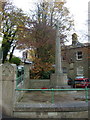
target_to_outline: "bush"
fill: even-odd
[[[42,72],[41,77],[41,79],[50,79],[50,75],[55,72],[54,71],[54,70],[49,70],[51,71],[46,71]]]
[[[10,62],[16,64],[17,66],[20,65],[21,61],[20,58],[16,57],[13,57]]]
[[[39,59],[35,59],[34,64],[31,70],[30,71],[30,78],[33,79],[50,79],[50,75],[53,73],[54,73],[55,70],[54,69],[52,66],[52,64],[48,62],[43,62]]]

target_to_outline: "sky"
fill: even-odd
[[[88,16],[88,3],[90,0],[66,0],[67,2],[67,4],[66,5],[69,10],[71,15],[73,16],[74,20],[75,28],[75,32],[77,32],[79,41],[82,42],[87,42],[88,40],[85,35],[88,33],[88,22],[87,24]],[[35,2],[39,0],[13,0],[14,4],[18,7],[23,9],[24,11],[28,12],[30,8],[31,10],[31,8],[33,9],[35,8],[33,3],[37,3]],[[49,1],[51,0],[46,0]]]
[[[81,41],[79,42],[87,42],[88,41],[88,37],[87,39],[85,35],[88,34],[88,3],[90,0],[66,0],[68,1],[67,4],[67,5],[69,8],[70,13],[72,14],[74,18],[75,28],[76,32],[78,32],[78,34],[79,38],[77,38]]]

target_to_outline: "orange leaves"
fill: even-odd
[[[53,70],[52,64],[48,62],[42,62],[41,59],[37,58],[36,58],[34,62],[33,68],[31,70],[31,78],[33,79],[37,79],[41,78],[39,79],[43,78],[43,75],[48,74],[46,73],[52,70]]]

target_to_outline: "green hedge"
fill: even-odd
[[[16,64],[17,66],[20,65],[21,61],[20,58],[16,57],[13,57],[10,62]]]

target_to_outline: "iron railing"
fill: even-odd
[[[15,90],[22,91],[51,91],[51,95],[52,95],[51,99],[51,103],[54,103],[55,99],[54,96],[54,92],[57,91],[85,91],[85,101],[88,102],[88,97],[89,99],[88,95],[89,96],[88,92],[90,89],[90,88],[84,87],[86,88],[78,88],[64,89],[57,89],[51,88],[53,89],[18,89],[18,88]]]
[[[51,99],[51,103],[54,103],[55,99],[54,94],[55,91],[85,91],[85,101],[88,102],[89,98],[89,93],[88,95],[90,88],[84,87],[86,88],[76,88],[62,89],[53,89],[55,88],[47,89],[24,89],[18,88],[19,83],[23,82],[21,83],[24,84],[25,73],[24,75],[25,71],[24,73],[19,76],[18,76],[17,76],[16,80],[16,90],[19,91],[51,91],[51,96],[52,94]],[[17,70],[17,74],[18,75],[18,72]]]
[[[17,72],[16,79],[16,89],[17,87],[20,83],[23,83],[24,79],[24,68],[20,70],[17,68]]]

